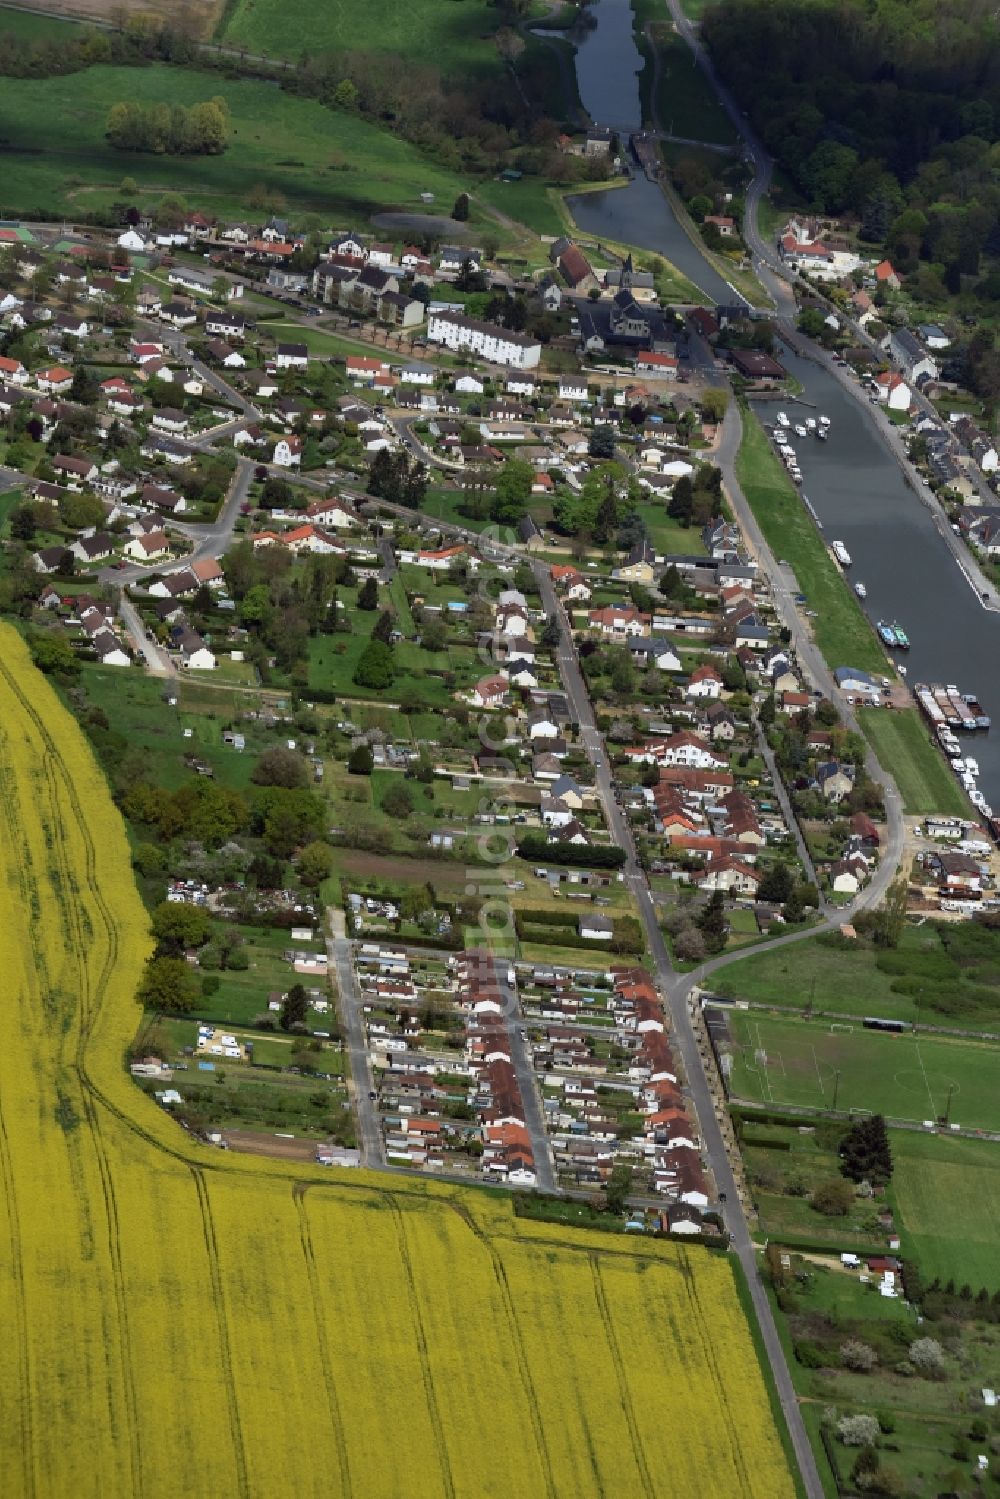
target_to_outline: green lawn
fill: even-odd
[[[141,202],[150,204],[166,191],[180,190],[188,202],[220,216],[241,217],[250,195],[261,188],[282,194],[292,209],[359,220],[382,208],[420,208],[419,192],[432,191],[448,208],[466,184],[397,137],[345,112],[336,113],[263,83],[236,81],[179,67],[158,65],[145,68],[95,67],[73,75],[71,86],[61,77],[38,79],[5,78],[0,102],[0,135],[4,142],[4,210],[68,213],[105,208],[120,196],[118,185],[126,175],[139,181]],[[230,146],[222,156],[172,158],[113,150],[105,140],[105,119],[112,104],[125,100],[190,105],[216,95],[225,96],[231,112]]]
[[[918,711],[914,708],[898,712],[889,712],[879,709],[860,709],[856,717],[881,764],[890,770],[898,785],[906,812],[915,816],[931,813],[965,816],[969,815],[969,804],[939,751],[935,748]]]
[[[475,188],[474,198],[490,205],[504,214],[524,224],[536,233],[558,236],[566,232],[570,219],[560,196],[560,191],[537,178],[526,178],[515,182],[496,179],[481,183]]]
[[[794,570],[800,588],[818,617],[812,620],[816,641],[831,667],[846,665],[881,674],[888,672],[885,655],[855,597],[846,584],[795,489],[785,473],[755,415],[744,413],[742,442],[736,460],[736,475],[775,558],[787,560]]]
[[[651,540],[657,551],[667,554],[692,555],[703,553],[705,549],[700,530],[696,527],[684,527],[667,513],[665,499],[639,501],[636,510],[645,523]]]
[[[996,1252],[1000,1237],[1000,1148],[994,1143],[893,1131],[891,1141],[894,1164],[892,1194],[903,1226],[903,1252],[915,1256],[925,1282],[938,1276],[944,1283],[953,1278],[958,1286],[968,1283],[976,1290],[985,1285],[992,1292],[1000,1287],[1000,1255]]]
[[[824,1110],[863,1109],[882,1112],[892,1118],[918,1122],[944,1115],[952,1089],[951,1118],[966,1127],[992,1129],[1000,1127],[1000,1098],[995,1087],[1000,1051],[996,1046],[940,1036],[868,1032],[856,1024],[851,1032],[831,1031],[830,1023],[739,1012],[729,1017],[734,1046],[730,1087],[734,1097],[762,1104],[781,1103]]]

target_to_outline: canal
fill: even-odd
[[[731,304],[744,299],[705,258],[681,225],[660,187],[636,168],[629,186],[568,198],[570,210],[581,231],[595,238],[625,243],[662,255],[714,303]],[[631,0],[596,0],[588,9],[596,24],[576,42],[576,71],[581,101],[595,123],[612,126],[620,135],[641,129],[642,118],[638,79],[644,63],[634,40]]]
[[[963,752],[977,758],[981,770],[979,785],[995,812],[1000,809],[1000,615],[985,611],[937,529],[936,519],[909,486],[867,412],[822,365],[784,350],[781,360],[802,385],[802,396],[814,409],[790,402],[754,403],[764,420],[771,419],[782,405],[793,423],[821,413],[831,418],[831,436],[825,444],[814,437],[793,438],[803,479],[802,488],[823,525],[825,540],[842,539],[851,557],[850,584],[864,582],[868,594],[862,605],[873,622],[881,619],[901,625],[911,641],[911,651],[893,655],[906,668],[907,682],[954,683],[964,692],[975,693],[993,719],[993,732],[960,735]]]

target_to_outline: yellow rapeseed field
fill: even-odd
[[[727,1261],[684,1246],[574,1232],[515,1218],[505,1198],[458,1187],[225,1155],[195,1144],[129,1081],[123,1051],[139,1020],[133,989],[150,944],[122,824],[79,728],[32,665],[19,635],[0,625],[0,950],[3,960],[0,1005],[0,1493],[7,1499],[175,1499],[333,1499],[551,1499],[622,1495],[790,1499],[794,1491]]]

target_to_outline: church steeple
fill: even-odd
[[[633,269],[633,263],[631,253],[629,253],[626,258],[623,264],[620,277],[620,289],[623,290],[631,291],[632,287]]]

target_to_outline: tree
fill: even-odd
[[[944,1372],[944,1355],[942,1346],[938,1341],[929,1337],[923,1337],[911,1343],[908,1353],[909,1362],[922,1374],[929,1377],[939,1377]]]
[[[303,847],[299,854],[297,864],[299,877],[303,884],[311,888],[317,888],[332,873],[333,861],[332,852],[328,844],[321,840],[314,840]]]
[[[13,539],[26,542],[34,540],[38,528],[35,507],[29,503],[21,503],[12,511],[10,517],[10,532]]]
[[[183,958],[164,956],[154,956],[148,962],[137,993],[140,1003],[147,1009],[181,1014],[190,1012],[197,1002],[199,991],[198,981],[192,968]]]
[[[211,931],[212,921],[209,914],[204,908],[185,902],[173,902],[163,901],[153,910],[151,923],[153,932],[165,954],[180,955],[186,948],[202,946],[207,941]]]
[[[372,639],[367,645],[359,658],[353,677],[353,682],[357,685],[377,690],[387,689],[394,681],[394,664],[390,647],[380,640]]]
[[[371,775],[374,764],[374,759],[370,748],[365,744],[359,744],[353,748],[347,762],[349,773],[360,775]]]
[[[282,1029],[287,1032],[298,1027],[304,1027],[307,1019],[308,1005],[308,995],[302,983],[294,983],[284,997],[279,1018],[279,1023]]]
[[[686,586],[683,581],[679,570],[676,564],[671,564],[661,576],[658,585],[659,592],[667,599],[677,599],[682,597],[686,591]]]
[[[836,1427],[838,1435],[845,1446],[858,1447],[874,1446],[879,1436],[879,1423],[874,1416],[863,1414],[847,1415],[840,1418]]]
[[[855,1198],[854,1190],[848,1182],[836,1179],[819,1184],[813,1192],[811,1199],[811,1205],[816,1211],[825,1216],[836,1217],[845,1217],[853,1205]]]
[[[878,1356],[874,1349],[860,1340],[850,1339],[840,1346],[839,1354],[841,1363],[844,1367],[856,1372],[870,1372],[878,1362]]]
[[[693,925],[687,925],[676,933],[673,940],[674,953],[681,961],[698,962],[706,956],[706,943],[701,931]]]
[[[357,606],[359,610],[368,611],[374,611],[378,606],[378,580],[374,577],[369,577],[363,583],[357,598]]]
[[[845,1177],[857,1183],[866,1180],[874,1184],[883,1184],[891,1178],[893,1167],[890,1145],[884,1117],[880,1113],[859,1120],[849,1129],[840,1144],[841,1170]]]
[[[625,1163],[619,1163],[613,1166],[606,1185],[605,1193],[607,1210],[615,1215],[620,1214],[625,1210],[627,1198],[631,1189],[633,1172],[632,1167]]]
[[[391,611],[387,609],[381,612],[372,631],[371,639],[376,642],[380,642],[389,648],[394,628],[394,617]]]
[[[613,428],[607,424],[592,428],[588,444],[589,456],[596,459],[607,460],[613,459],[615,455],[615,436]]]
[[[45,634],[36,634],[29,637],[29,646],[33,662],[43,673],[62,678],[75,678],[80,673],[80,663],[68,641],[61,636]]]
[[[470,201],[468,193],[463,192],[458,195],[455,201],[452,211],[452,218],[458,222],[465,222],[468,220],[470,211]]]
[[[678,520],[684,528],[691,524],[694,506],[694,487],[690,478],[683,474],[677,480],[673,487],[667,508],[668,515],[672,518]]]
[[[401,777],[397,777],[390,785],[383,796],[381,806],[384,813],[395,820],[403,821],[413,811],[413,798],[409,787]]]
[[[725,911],[724,896],[722,890],[716,889],[711,894],[709,900],[697,918],[697,925],[705,939],[707,947],[711,950],[718,950],[724,941],[728,927]]]
[[[435,616],[421,623],[420,642],[422,648],[430,652],[438,652],[446,647],[448,638],[448,631],[444,620],[439,616]]]
[[[251,780],[259,785],[301,789],[308,787],[310,780],[309,763],[305,756],[284,746],[277,746],[266,750],[260,755],[251,775]]]
[[[490,513],[493,520],[502,525],[515,525],[525,514],[530,496],[534,473],[531,465],[522,459],[510,458],[504,463],[496,480],[494,501]]]
[[[766,728],[774,724],[776,717],[776,703],[774,691],[770,691],[763,700],[758,711],[758,719],[761,725]]]
[[[724,418],[729,403],[729,394],[725,389],[712,387],[705,390],[701,397],[701,405],[704,416],[710,422],[717,423]]]
[[[758,887],[757,898],[762,901],[783,904],[790,898],[794,887],[794,879],[792,873],[785,863],[775,863],[766,872]]]
[[[905,926],[907,902],[907,884],[905,880],[895,880],[887,892],[884,902],[875,914],[872,936],[876,945],[887,948],[897,948]]]

